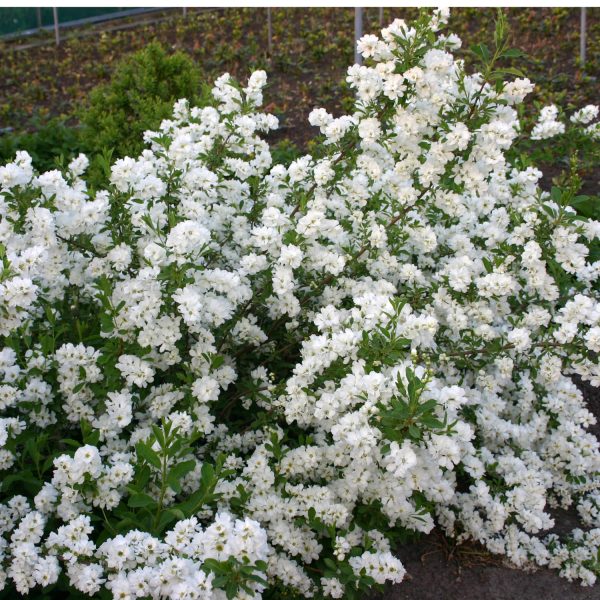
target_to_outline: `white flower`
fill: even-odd
[[[386,469],[392,473],[396,477],[404,477],[409,470],[417,464],[417,457],[415,453],[412,449],[410,443],[405,441],[401,447],[395,441],[390,444],[390,449],[389,454],[386,458]]]
[[[531,134],[531,139],[536,140],[541,140],[550,138],[565,132],[565,125],[557,120],[558,112],[558,108],[554,105],[543,107],[538,121],[534,127]]]
[[[145,387],[153,381],[155,372],[153,368],[145,361],[134,355],[127,355],[123,354],[119,358],[116,365],[129,386],[134,385],[141,387]]]
[[[595,105],[588,105],[575,112],[569,119],[574,123],[579,124],[588,124],[592,121],[598,117],[599,111],[599,107]]]

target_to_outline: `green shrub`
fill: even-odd
[[[8,133],[0,137],[0,163],[8,162],[14,159],[17,150],[25,150],[31,155],[35,168],[41,172],[54,169],[61,159],[66,160],[72,158],[81,152],[86,152],[81,142],[78,129],[74,127],[66,125],[64,120],[56,118],[38,126],[34,132]]]
[[[285,138],[272,147],[271,153],[274,163],[288,166],[296,159],[300,157],[302,153],[296,144],[288,138]]]
[[[82,125],[82,139],[85,145],[95,148],[102,147],[112,149],[115,157],[138,154],[143,148],[142,135],[145,130],[157,128],[162,120],[171,116],[174,101],[184,97],[194,102],[199,96],[200,70],[191,58],[182,52],[169,53],[158,43],[152,43],[145,48],[125,58],[118,64],[110,82],[98,86],[91,91],[88,102],[80,111],[79,115]]]

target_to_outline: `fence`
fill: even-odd
[[[163,9],[153,8],[134,8],[100,7],[93,8],[79,7],[65,7],[57,8],[45,7],[41,8],[29,7],[14,7],[12,8],[0,8],[0,36],[6,38],[30,35],[43,30],[53,30],[57,24],[59,29],[110,20]]]

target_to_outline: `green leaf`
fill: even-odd
[[[34,461],[39,461],[43,457],[39,451],[39,446],[42,442],[42,436],[38,436],[38,439],[30,438],[25,442],[25,450]]]
[[[183,512],[179,509],[174,508],[170,508],[170,509],[163,511],[159,520],[157,528],[159,532],[163,531],[172,523],[178,520],[180,520],[186,517]]]
[[[493,272],[493,266],[491,262],[488,258],[484,257],[482,257],[482,261],[486,270],[486,271],[488,274]]]
[[[421,435],[421,433],[419,429],[414,425],[410,425],[408,429],[409,435],[415,439],[420,439]]]
[[[200,487],[190,497],[178,506],[184,513],[186,518],[192,516],[201,509],[203,505],[214,497],[213,491],[218,481],[214,468],[210,463],[204,463],[201,470]]]
[[[331,559],[329,558],[325,558],[324,561],[325,563],[332,571],[337,572],[337,566],[335,562]]]
[[[201,479],[200,483],[202,488],[208,488],[215,483],[216,485],[215,476],[215,470],[212,464],[208,463],[203,463],[201,470]]]
[[[179,493],[181,490],[181,485],[179,480],[194,469],[196,465],[196,460],[188,460],[177,464],[170,469],[167,478],[167,483],[175,492]]]
[[[513,67],[504,67],[497,69],[493,72],[493,75],[503,76],[504,75],[513,75],[517,77],[525,77],[525,74],[520,69]]]
[[[152,506],[156,506],[156,502],[153,498],[148,495],[144,493],[137,493],[130,496],[127,503],[129,507],[134,508],[144,508]]]
[[[523,58],[527,56],[527,54],[521,50],[516,48],[509,48],[502,52],[500,55],[501,58]]]
[[[77,449],[81,447],[81,443],[75,440],[68,438],[64,438],[60,440],[60,443],[74,448]]]
[[[156,451],[152,450],[150,446],[143,442],[139,442],[136,446],[136,452],[139,460],[144,460],[151,465],[160,470],[162,466],[160,457]]]
[[[166,446],[165,432],[160,428],[156,425],[152,425],[152,429],[155,437],[159,444],[162,449]]]
[[[579,195],[574,197],[569,203],[577,212],[586,217],[596,219],[600,219],[600,198],[596,196]]]
[[[256,570],[265,571],[267,570],[268,565],[266,561],[258,560],[254,562],[254,567]]]
[[[136,468],[135,487],[138,490],[143,490],[147,485],[150,479],[151,471],[150,467],[148,465],[144,465]]]
[[[426,415],[420,419],[420,422],[428,428],[433,429],[439,429],[443,427],[444,423],[435,417]]]
[[[550,195],[552,200],[558,204],[561,202],[562,196],[562,190],[559,188],[555,186],[554,185],[551,189]]]
[[[238,586],[236,582],[231,580],[229,581],[228,581],[225,587],[225,592],[228,600],[232,600],[236,597],[238,590]]]
[[[473,45],[470,49],[473,54],[480,58],[485,65],[489,63],[491,56],[489,49],[486,44],[481,44]]]

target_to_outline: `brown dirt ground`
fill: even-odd
[[[584,587],[561,578],[554,572],[547,569],[542,569],[531,572],[518,570],[482,555],[481,557],[471,556],[464,559],[469,566],[462,565],[456,559],[448,560],[445,552],[440,548],[437,534],[432,534],[418,544],[399,549],[399,555],[411,578],[398,585],[389,587],[383,595],[378,596],[378,600],[597,600],[600,596],[598,586]]]

